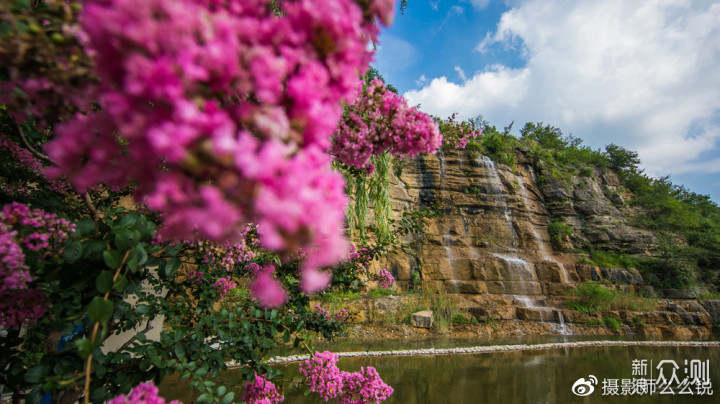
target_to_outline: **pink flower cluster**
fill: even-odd
[[[384,401],[390,397],[394,392],[393,388],[383,382],[380,376],[374,367],[361,367],[360,371],[351,373],[343,372],[344,393],[338,399],[339,404],[353,404],[376,403]]]
[[[220,299],[224,298],[225,295],[231,290],[237,288],[237,283],[233,281],[231,277],[227,275],[227,277],[217,279],[213,285],[218,291]]]
[[[377,281],[378,279],[378,284],[383,288],[388,288],[392,286],[395,281],[395,280],[391,273],[386,269],[380,269],[376,277]]]
[[[341,103],[351,101],[372,56],[367,45],[379,32],[375,21],[390,22],[393,6],[392,0],[282,0],[282,16],[276,16],[266,0],[228,1],[204,0],[97,0],[84,2],[81,18],[85,47],[95,55],[99,105],[103,110],[78,116],[57,128],[58,138],[47,146],[47,151],[60,167],[53,173],[68,175],[81,192],[97,182],[120,186],[136,181],[135,198],[164,213],[164,223],[160,231],[170,238],[186,238],[188,234],[218,242],[235,241],[248,222],[258,223],[263,247],[285,253],[304,247],[306,254],[303,270],[304,288],[326,287],[330,279],[318,270],[337,261],[348,250],[342,227],[346,202],[341,175],[332,171],[330,157],[324,152],[341,113]]]
[[[21,168],[39,175],[42,175],[43,165],[27,150],[19,146],[5,135],[0,133],[0,149],[2,149],[9,153],[12,159],[16,161],[17,165]],[[66,193],[69,189],[68,183],[64,180],[60,178],[49,179],[49,189],[54,192],[62,194]]]
[[[313,309],[314,312],[318,313],[322,316],[327,320],[329,321],[331,317],[329,312],[318,305],[315,305]]]
[[[453,114],[444,121],[440,123],[440,129],[443,135],[443,142],[444,144],[456,149],[464,149],[470,140],[481,135],[482,131],[479,129],[474,129],[474,125],[469,122],[455,122],[456,114]]]
[[[265,380],[262,376],[255,374],[255,382],[246,382],[243,397],[243,401],[248,404],[270,404],[282,402],[284,400],[284,396],[278,393],[276,387],[272,382]]]
[[[350,318],[350,314],[347,310],[343,308],[338,311],[334,316],[336,321],[343,323],[347,322]]]
[[[271,264],[261,268],[256,264],[250,270],[254,270],[255,278],[252,283],[250,289],[252,294],[255,298],[263,307],[272,308],[276,308],[281,306],[287,302],[288,298],[287,292],[280,281],[273,276],[275,269]],[[246,269],[251,265],[253,264],[249,264]]]
[[[299,364],[299,372],[305,377],[305,381],[309,386],[311,391],[317,393],[323,400],[327,401],[330,399],[335,398],[342,394],[343,380],[341,372],[337,366],[338,356],[339,355],[326,351],[322,353],[318,352],[310,359]]]
[[[11,329],[20,327],[25,322],[35,322],[44,314],[47,304],[44,299],[44,292],[38,288],[32,288],[29,284],[33,281],[25,262],[25,253],[22,248],[43,255],[58,251],[60,247],[74,230],[74,225],[65,219],[57,218],[55,214],[47,213],[39,209],[32,210],[24,204],[14,202],[4,206],[0,214],[0,326]]]
[[[339,161],[347,165],[351,165],[359,169],[367,166],[370,157],[388,151],[394,154],[412,156],[425,152],[435,152],[442,143],[442,136],[436,123],[430,116],[421,112],[415,107],[409,107],[404,98],[388,90],[381,80],[375,79],[363,89],[359,98],[349,106],[333,137],[331,152]]]
[[[373,367],[362,368],[357,372],[350,372],[340,371],[337,366],[338,355],[327,351],[322,353],[316,352],[312,358],[301,363],[299,367],[301,373],[310,387],[310,391],[318,393],[325,401],[336,397],[339,403],[380,403],[390,397],[394,392],[393,388],[384,383],[377,372]]]
[[[186,276],[187,280],[191,281],[197,284],[201,284],[203,280],[204,274],[204,272],[195,270],[190,270],[187,274]]]
[[[144,382],[133,388],[127,396],[122,394],[107,401],[107,404],[165,404],[165,398],[158,396],[158,388],[151,382]],[[181,404],[180,401],[174,400],[168,404]]]

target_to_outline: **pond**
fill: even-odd
[[[374,366],[383,378],[396,391],[387,403],[475,403],[488,402],[500,404],[521,403],[712,403],[720,401],[713,388],[720,388],[720,347],[679,347],[613,346],[609,347],[587,347],[456,355],[341,358],[338,365],[342,370],[353,371],[363,366]],[[639,379],[656,379],[661,371],[668,380],[672,379],[673,368],[679,382],[692,374],[701,376],[707,370],[712,388],[704,390],[705,395],[698,395],[695,387],[688,389],[675,383],[663,394],[658,390],[654,394],[630,395],[628,388],[623,389],[623,379],[628,379],[637,388]],[[186,403],[197,397],[177,378],[168,378],[161,386],[161,392],[167,399],[179,399]],[[304,396],[303,391],[288,391],[284,392],[287,403],[323,403],[317,395]],[[594,392],[584,398],[573,394],[572,390],[577,381],[576,391],[580,392],[581,385],[593,385]],[[277,365],[288,377],[297,376],[297,363]],[[222,375],[230,383],[240,383],[240,371],[231,370]],[[611,396],[613,382],[617,384],[617,396]],[[691,391],[695,394],[679,394]]]

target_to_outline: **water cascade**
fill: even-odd
[[[567,270],[563,264],[554,259],[548,249],[546,244],[542,239],[533,222],[529,219],[531,231],[533,234],[543,260],[553,262],[559,265],[561,269],[561,279],[563,283],[569,283],[569,276]],[[527,190],[521,177],[516,176],[520,191],[520,194],[523,200],[523,203],[528,212],[529,217],[531,210],[529,204],[530,199],[529,199]]]
[[[489,183],[485,190],[487,195],[491,195],[496,203],[501,207],[505,221],[512,238],[512,247],[517,247],[517,233],[512,222],[510,210],[504,195],[505,195],[504,187],[501,181],[495,165],[493,161],[489,157],[482,155],[479,159],[478,164],[485,168],[488,173]]]

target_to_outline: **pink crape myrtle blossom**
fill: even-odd
[[[375,79],[365,87],[355,102],[348,107],[345,115],[335,131],[331,153],[342,163],[371,171],[375,168],[368,166],[370,157],[388,151],[392,153],[411,157],[424,152],[435,152],[442,143],[442,138],[437,123],[429,116],[421,112],[417,108],[408,106],[405,99],[387,89],[381,80]]]
[[[256,273],[255,278],[252,283],[250,289],[253,296],[263,307],[272,308],[276,308],[281,306],[288,301],[288,295],[281,282],[273,276],[274,268],[271,266],[267,266]]]
[[[30,253],[41,254],[59,253],[60,248],[74,230],[74,224],[38,209],[32,209],[21,203],[14,202],[4,206],[0,212],[0,326],[10,329],[19,328],[24,322],[33,323],[43,315],[47,307],[44,292],[39,288],[30,285],[33,280],[29,270],[25,263],[26,253],[23,247]]]
[[[306,252],[302,274],[305,291],[324,289],[329,280],[320,269],[344,257],[348,244],[343,234],[343,214],[347,201],[341,175],[332,171],[328,154],[332,132],[341,116],[342,102],[351,102],[372,56],[367,45],[379,32],[376,22],[390,23],[394,2],[387,0],[288,0],[281,2],[282,16],[276,16],[266,1],[152,0],[95,0],[84,2],[79,37],[88,52],[94,55],[98,80],[96,94],[101,110],[78,116],[57,127],[58,138],[47,145],[47,152],[59,165],[49,173],[68,176],[80,192],[98,183],[123,187],[133,180],[136,199],[163,214],[164,224],[159,230],[166,239],[191,237],[219,242],[234,242],[249,222],[258,223],[261,246],[285,254],[301,248]]]
[[[319,313],[324,318],[329,321],[331,317],[329,312],[318,305],[315,305],[313,309],[313,311]]]
[[[217,279],[213,286],[217,289],[220,299],[224,298],[225,295],[231,290],[237,288],[237,283],[233,281],[231,277],[227,275],[227,277]]]
[[[145,382],[138,385],[134,388],[131,391],[128,395],[120,395],[107,401],[107,404],[165,404],[165,399],[158,395],[158,388],[151,382]],[[183,404],[179,401],[175,400],[168,404]]]
[[[0,148],[6,151],[16,163],[19,167],[39,175],[42,175],[43,165],[27,150],[19,146],[5,135],[0,133]],[[57,178],[55,179],[49,179],[49,189],[54,192],[61,194],[65,194],[70,189],[68,184],[63,178]]]
[[[342,392],[343,384],[341,373],[337,366],[338,355],[327,351],[322,353],[318,352],[310,359],[300,363],[299,368],[300,373],[305,377],[305,381],[309,386],[311,391],[317,393],[323,400],[327,401],[338,396]]]
[[[254,382],[245,382],[245,390],[243,396],[243,401],[248,404],[272,404],[281,402],[284,400],[284,396],[278,393],[275,385],[271,382],[263,378],[262,376],[255,374],[255,378]]]
[[[335,320],[339,322],[343,323],[347,322],[350,318],[350,314],[346,309],[342,308],[335,315]]]
[[[392,274],[386,269],[380,269],[377,275],[377,277],[378,283],[381,287],[386,289],[391,287],[395,281],[395,280]]]
[[[379,403],[386,400],[394,393],[394,389],[385,383],[383,381],[374,367],[366,367],[357,372],[342,372],[343,382],[343,393],[338,399],[339,404],[354,404]]]
[[[377,372],[373,367],[362,368],[357,372],[350,372],[340,371],[337,366],[338,355],[326,351],[322,353],[318,352],[310,359],[303,362],[299,365],[299,371],[305,378],[305,382],[310,386],[310,390],[319,394],[322,399],[326,401],[337,397],[339,403],[348,404],[379,403],[388,399],[394,392],[393,388],[384,383]]]

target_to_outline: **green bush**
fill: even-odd
[[[579,300],[566,303],[566,307],[577,311],[584,314],[592,314],[599,311],[612,310],[651,311],[655,310],[658,300],[654,298],[641,297],[631,293],[610,290],[595,282],[588,282],[580,285],[574,290],[569,293],[574,296]]]
[[[633,256],[620,252],[614,251],[592,250],[589,251],[590,259],[595,265],[603,267],[609,267],[632,268],[637,266],[637,261]]]
[[[597,283],[587,282],[578,286],[575,291],[575,295],[579,298],[581,303],[585,304],[586,306],[598,308],[603,307],[614,299],[613,291],[609,290]]]
[[[596,306],[590,306],[586,304],[579,302],[575,301],[571,301],[566,303],[566,307],[570,309],[578,311],[579,313],[588,315],[596,313],[600,308]]]
[[[618,330],[619,329],[621,325],[621,321],[619,318],[615,317],[603,317],[602,321],[605,326],[609,328],[614,330]]]
[[[569,226],[563,222],[558,220],[554,220],[549,223],[548,231],[551,237],[552,244],[559,247],[562,243],[564,236],[568,236],[573,234],[573,229]]]
[[[368,294],[369,297],[376,298],[380,298],[384,297],[397,295],[402,294],[399,292],[388,288],[384,288],[379,287],[372,289]]]

